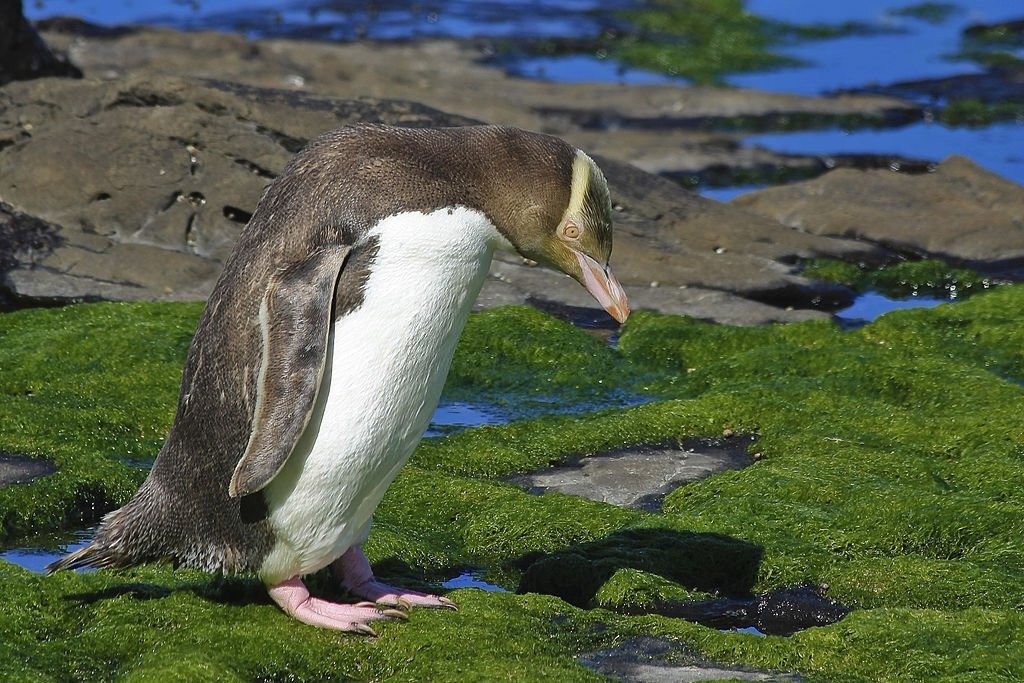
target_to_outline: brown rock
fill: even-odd
[[[764,190],[737,197],[732,204],[810,234],[854,239],[917,255],[926,255],[969,265],[985,272],[1021,277],[1024,273],[1024,188],[982,168],[964,157],[952,156],[940,163],[932,174],[911,176],[883,171],[836,170],[812,181]]]
[[[950,169],[922,178],[840,171],[828,177],[857,179],[824,188],[811,183],[772,190],[726,204],[708,200],[621,161],[635,159],[661,171],[713,162],[714,155],[743,156],[732,141],[676,125],[698,116],[762,116],[790,112],[813,116],[846,113],[877,114],[911,109],[893,98],[863,97],[820,98],[700,88],[546,83],[513,78],[479,61],[484,53],[469,43],[434,41],[397,44],[334,44],[280,40],[258,41],[212,33],[136,30],[91,34],[47,33],[47,37],[70,50],[92,80],[76,83],[46,80],[0,88],[0,204],[0,224],[22,240],[0,250],[0,271],[11,296],[24,302],[116,298],[194,299],[205,296],[262,190],[296,150],[319,132],[359,120],[411,125],[458,125],[480,119],[553,132],[597,153],[612,188],[617,227],[613,265],[636,308],[650,308],[737,323],[803,319],[850,300],[850,291],[802,279],[797,272],[799,259],[822,256],[878,262],[898,257],[890,248],[948,255],[964,245],[927,227],[958,214],[939,202],[919,199],[920,190]],[[481,297],[482,305],[545,300],[572,306],[594,307],[587,294],[559,276],[502,255]],[[985,198],[997,204],[1019,187],[979,190],[979,172],[948,176],[958,192],[934,189],[945,197],[961,196],[962,225],[990,217]],[[598,132],[585,126],[586,116],[647,121],[652,127]],[[405,101],[348,99],[358,94],[403,96],[459,112],[452,114]],[[827,217],[856,216],[861,207],[877,211],[837,227],[809,228]],[[1001,252],[997,231],[978,229],[991,238],[965,259]],[[755,198],[783,191],[777,212],[764,210]],[[887,226],[884,216],[896,216],[901,225]],[[1019,211],[1011,200],[1001,215]],[[881,202],[895,192],[904,199]],[[702,158],[697,150],[718,150]]]
[[[710,168],[818,167],[821,162],[812,156],[784,155],[737,145],[742,134],[710,133],[701,130],[708,119],[741,117],[749,121],[789,117],[808,118],[859,115],[904,120],[921,115],[919,106],[897,98],[866,95],[815,97],[741,89],[597,83],[555,83],[509,76],[501,68],[485,62],[490,54],[487,44],[477,41],[431,40],[392,43],[365,41],[349,43],[285,40],[249,41],[240,36],[205,32],[183,33],[161,29],[141,29],[107,35],[81,31],[45,31],[47,40],[66,49],[89,76],[111,78],[147,73],[230,80],[268,88],[302,89],[333,97],[351,98],[364,96],[407,99],[490,123],[513,125],[558,135],[586,150],[637,165],[651,172],[699,173]]]
[[[471,120],[410,103],[387,100],[339,100],[215,81],[200,82],[160,76],[100,81],[41,81],[13,84],[1,92],[0,133],[0,198],[14,214],[46,227],[45,249],[16,249],[8,258],[5,284],[17,302],[106,299],[204,299],[264,187],[305,142],[322,131],[355,121],[418,125],[460,125]],[[861,254],[861,244],[800,233],[755,215],[690,193],[672,182],[610,159],[599,159],[610,181],[618,215],[614,266],[637,306],[741,322],[804,318],[809,314],[768,307],[750,298],[809,306],[830,292],[793,274],[790,263],[799,258],[827,254]],[[501,257],[482,299],[485,304],[554,299],[572,305],[594,307],[588,295],[556,274],[527,266],[512,257]]]
[[[0,452],[0,488],[9,485],[26,483],[40,477],[55,473],[58,468],[50,460],[14,455]]]
[[[17,248],[7,252],[6,285],[15,300],[68,301],[102,299],[200,299],[205,297],[266,184],[307,140],[325,130],[356,121],[414,125],[452,125],[468,121],[412,103],[370,100],[340,101],[313,98],[303,94],[162,77],[103,82],[46,80],[12,84],[0,92],[0,181],[0,200],[9,207],[7,225],[47,225],[46,249]]]

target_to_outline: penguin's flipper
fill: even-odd
[[[258,491],[265,487],[283,467],[310,418],[321,381],[327,353],[335,288],[351,247],[343,244],[318,249],[306,259],[274,274],[270,279],[260,307],[259,320],[262,336],[262,359],[257,385],[252,430],[248,444],[234,471],[229,487],[229,496],[236,498]]]

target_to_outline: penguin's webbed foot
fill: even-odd
[[[381,609],[372,603],[362,603],[351,605],[334,603],[311,596],[301,579],[297,577],[268,588],[269,595],[285,612],[299,621],[314,626],[367,635],[376,636],[376,632],[368,625],[370,621],[389,618],[408,619],[404,612],[394,609]]]
[[[445,597],[396,587],[377,581],[373,575],[372,569],[360,546],[353,546],[331,565],[333,571],[346,589],[355,595],[370,601],[380,606],[408,609],[414,607],[421,607],[457,610],[455,603]]]

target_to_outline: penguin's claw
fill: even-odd
[[[446,597],[412,591],[405,591],[379,583],[377,584],[395,593],[391,595],[387,595],[377,601],[377,605],[390,604],[406,611],[411,610],[414,606],[458,611],[457,605]],[[386,602],[394,597],[394,602]]]
[[[373,603],[362,603],[351,605],[333,603],[310,595],[302,580],[296,577],[275,586],[268,587],[269,596],[281,607],[283,611],[301,622],[314,626],[372,636],[376,636],[376,632],[369,626],[368,621],[382,619],[409,619],[404,612],[393,609],[381,609]]]
[[[374,580],[353,586],[347,583],[343,584],[349,591],[358,596],[373,600],[378,607],[384,607],[395,608],[408,611],[415,607],[457,610],[456,604],[446,597],[394,587]]]
[[[344,587],[354,595],[373,602],[380,607],[398,608],[407,611],[415,607],[422,607],[457,610],[455,603],[445,597],[394,587],[376,580],[369,563],[359,546],[353,546],[332,564],[332,569]]]
[[[351,631],[363,635],[371,637],[377,637],[376,631],[366,624],[359,622],[351,623]]]
[[[396,618],[404,620],[408,620],[407,609],[402,609],[401,600],[396,609],[394,605],[378,602],[362,601],[352,605],[353,608],[364,609],[374,609],[380,614],[390,618]]]

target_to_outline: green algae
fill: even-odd
[[[722,84],[727,74],[770,70],[803,65],[802,61],[782,53],[777,49],[797,41],[824,40],[856,35],[874,35],[890,31],[884,27],[855,22],[844,22],[837,24],[797,24],[767,19],[747,11],[743,0],[662,0],[623,10],[617,13],[625,25],[603,38],[602,51],[632,66],[684,77],[698,84]]]
[[[173,414],[181,368],[201,307],[191,304],[171,306],[145,304],[114,304],[22,311],[0,315],[0,451],[50,459],[60,468],[56,474],[26,485],[0,488],[0,540],[31,531],[76,525],[96,519],[98,514],[130,495],[142,480],[145,472],[127,463],[151,459],[158,450]]]
[[[20,603],[6,607],[0,625],[0,678],[7,680],[257,680],[262,681],[343,680],[459,680],[487,678],[490,671],[525,681],[538,677],[572,681],[601,680],[576,664],[571,653],[597,638],[579,626],[580,616],[561,623],[555,617],[566,609],[564,603],[544,596],[485,595],[472,589],[454,592],[463,609],[458,612],[413,611],[409,621],[376,624],[379,641],[301,627],[270,605],[261,587],[250,581],[224,581],[211,585],[205,577],[190,572],[148,568],[115,574],[104,572],[40,577],[0,562],[0,578],[6,586],[18,584]]]
[[[471,317],[462,335],[446,383],[445,394],[449,399],[482,401],[500,407],[517,416],[527,415],[539,408],[545,413],[554,405],[609,400],[613,391],[634,381],[635,374],[602,339],[584,334],[569,324],[527,307],[510,307],[481,312]]]
[[[772,20],[747,11],[744,0],[653,0],[615,11],[604,21],[609,25],[598,36],[538,40],[526,48],[533,54],[552,55],[588,53],[603,59],[610,57],[631,66],[685,78],[697,84],[722,85],[729,74],[772,70],[803,65],[804,61],[785,54],[781,49],[797,42],[825,40],[857,35],[876,35],[896,30],[882,25],[853,22],[802,24]],[[521,45],[506,43],[505,50],[523,49]]]
[[[938,120],[949,126],[985,127],[998,122],[1007,121],[1011,122],[1020,120],[1024,115],[1024,101],[1013,99],[995,102],[986,102],[976,98],[962,98],[951,101],[938,112]],[[991,56],[983,58],[976,55],[973,60],[995,66],[1002,64],[1007,65],[1020,64],[1020,60],[1015,57],[1011,60],[1002,60]]]
[[[802,274],[807,277],[846,285],[860,292],[872,290],[893,298],[902,298],[919,295],[934,296],[952,299],[962,298],[976,292],[985,290],[997,284],[991,279],[969,268],[957,267],[936,259],[905,260],[880,267],[872,267],[835,259],[813,259],[805,263]]]
[[[985,67],[1007,67],[1011,69],[1019,69],[1023,61],[1015,52],[1024,46],[1024,34],[1013,21],[983,25],[973,25],[966,30],[959,50],[951,59],[972,61]]]
[[[756,71],[798,65],[800,61],[769,51],[773,41],[769,22],[745,11],[742,0],[687,0],[679,2],[652,3],[642,10],[626,10],[621,13],[634,31],[612,45],[610,53],[630,65],[682,76],[699,83],[719,83],[725,74],[744,71]]]
[[[685,587],[678,581],[667,578],[662,574],[629,567],[615,569],[611,575],[598,586],[592,598],[593,604],[606,609],[627,613],[642,613],[658,606],[667,600],[680,603],[698,601],[716,597],[715,594]]]
[[[535,311],[512,307],[474,316],[458,350],[447,392],[468,398],[476,381],[487,396],[503,392],[594,400],[623,391],[649,394],[657,402],[574,415],[543,416],[425,440],[384,498],[366,549],[382,579],[437,590],[437,581],[467,566],[494,567],[506,587],[537,591],[519,595],[455,590],[459,613],[414,610],[408,623],[383,623],[374,641],[302,627],[278,613],[252,578],[222,578],[152,566],[129,571],[38,576],[0,561],[0,670],[9,680],[130,679],[324,680],[330,678],[420,680],[497,678],[599,680],[575,658],[643,634],[667,637],[705,660],[800,673],[810,680],[1014,680],[1024,673],[1024,432],[1019,416],[1024,403],[1024,287],[1006,285],[951,305],[889,313],[861,329],[845,332],[825,321],[740,329],[643,311],[630,318],[615,349]],[[53,458],[61,473],[0,491],[0,509],[8,538],[93,518],[129,497],[142,472],[124,461],[152,458],[173,411],[178,374],[199,307],[175,303],[78,306],[0,315],[0,450]],[[673,491],[658,514],[558,494],[531,496],[501,479],[579,455],[722,432],[723,428],[756,435],[757,463]],[[828,596],[857,609],[842,621],[785,638],[726,633],[667,617],[628,614],[653,604],[801,585],[828,585]],[[328,596],[338,594],[326,573],[310,583]],[[67,378],[82,378],[77,392]]]

